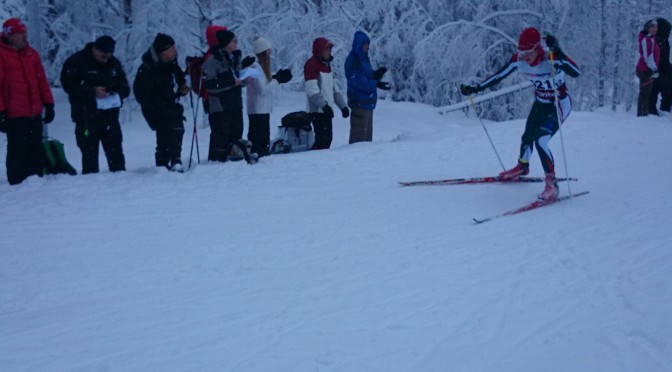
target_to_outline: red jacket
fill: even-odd
[[[0,112],[5,112],[8,118],[35,117],[41,115],[45,104],[53,104],[54,100],[44,70],[39,54],[32,47],[28,46],[19,51],[15,50],[12,46],[6,43],[0,34]]]

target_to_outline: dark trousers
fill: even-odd
[[[270,141],[270,114],[254,114],[248,115],[249,121],[249,126],[247,139],[252,142],[252,152],[257,153],[260,157],[268,155],[268,148]]]
[[[367,109],[354,106],[352,110],[350,118],[350,130],[349,143],[352,144],[358,142],[372,142],[373,109]]]
[[[233,111],[227,111],[212,113],[209,116],[209,120],[211,129],[208,161],[214,161],[225,162],[230,150],[231,143],[236,140],[242,139],[243,129],[243,115],[242,110],[237,110]]]
[[[313,124],[315,132],[315,141],[312,147],[313,150],[325,149],[329,149],[333,138],[332,123],[332,117],[329,115],[321,113],[314,114]]]
[[[659,78],[654,80],[649,102],[649,112],[652,114],[658,114],[657,104],[658,100],[658,96],[660,93],[661,99],[660,110],[670,112],[672,105],[672,71],[664,74],[661,74]]]
[[[651,79],[652,73],[650,72],[635,71],[640,82],[640,89],[638,99],[637,112],[637,116],[645,116],[649,115],[650,111],[650,105],[651,95],[653,88],[655,79]]]
[[[125,171],[125,159],[122,147],[122,132],[117,118],[100,123],[94,127],[87,128],[86,123],[77,123],[75,133],[78,147],[82,153],[82,174],[95,173],[99,172],[99,165],[98,161],[100,144],[102,144],[103,149],[107,159],[108,167],[110,172]]]
[[[554,160],[548,144],[553,135],[559,130],[558,115],[555,103],[543,103],[535,101],[526,122],[525,131],[521,139],[519,159],[528,161],[535,147],[536,148],[545,173],[554,173]],[[567,97],[561,100],[561,115],[563,122],[571,111],[571,100]]]
[[[8,181],[10,185],[17,185],[30,176],[35,175],[42,176],[44,168],[42,141],[42,128],[43,124],[40,117],[34,117],[32,118],[19,118],[7,120],[7,148],[6,165]]]
[[[181,164],[181,154],[183,138],[185,130],[181,118],[177,118],[173,122],[157,126],[156,135],[157,145],[156,143],[155,156],[156,166],[163,166],[167,167],[179,163]]]

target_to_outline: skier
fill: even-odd
[[[468,95],[479,92],[500,82],[517,69],[531,80],[535,87],[535,101],[527,120],[525,131],[522,137],[518,162],[515,167],[499,174],[500,178],[504,180],[515,179],[529,173],[529,159],[536,146],[545,174],[545,189],[538,197],[543,200],[555,200],[558,195],[558,187],[555,174],[553,157],[548,146],[549,141],[559,128],[558,115],[556,105],[556,93],[559,99],[560,116],[563,123],[570,113],[572,105],[565,82],[565,75],[577,77],[582,73],[577,64],[563,53],[555,36],[547,34],[545,38],[546,44],[553,55],[553,63],[551,64],[550,53],[541,47],[541,37],[539,31],[535,28],[526,28],[521,33],[518,43],[518,51],[514,54],[509,63],[496,73],[479,84],[471,86],[467,85],[461,85],[461,94]],[[552,67],[555,73],[553,77],[551,71]]]

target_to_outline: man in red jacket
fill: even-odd
[[[29,46],[26,37],[26,26],[18,19],[12,18],[4,22],[2,32],[0,36],[0,130],[7,133],[8,141],[6,163],[8,182],[13,185],[20,183],[31,175],[42,175],[44,169],[42,143],[42,130],[43,122],[47,124],[54,120],[54,100],[44,70],[40,57],[35,49]],[[44,121],[42,115],[44,109],[45,114]]]

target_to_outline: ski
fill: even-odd
[[[433,180],[417,181],[401,182],[403,181],[398,182],[400,186],[430,186],[451,185],[470,184],[493,183],[538,183],[546,181],[544,177],[520,177],[513,179],[504,180],[497,176],[490,177],[462,178],[455,179]],[[557,178],[557,181],[577,181],[577,178]]]
[[[570,195],[563,196],[553,200],[548,201],[544,200],[538,200],[520,208],[513,210],[494,216],[482,219],[473,219],[476,224],[479,224],[493,220],[501,217],[514,215],[546,206],[562,201],[588,194],[590,191],[584,191],[579,193]]]

